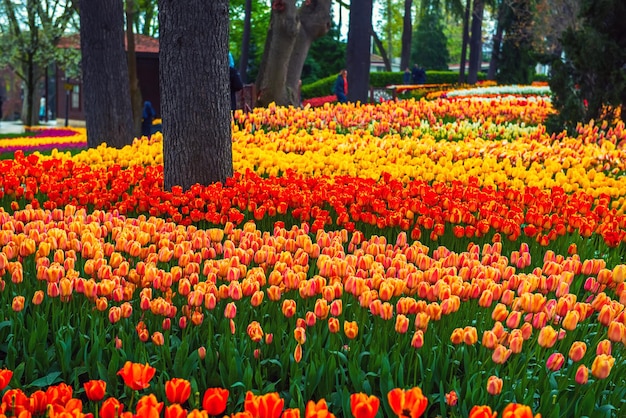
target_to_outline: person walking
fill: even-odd
[[[407,85],[411,84],[411,79],[412,73],[411,75],[411,70],[407,67],[403,75],[403,84]]]
[[[142,136],[150,137],[152,133],[152,123],[155,117],[156,117],[156,113],[150,101],[145,101],[142,114],[142,123],[141,128]]]
[[[347,69],[342,69],[336,79],[334,86],[334,92],[336,96],[339,103],[346,103],[347,101],[348,88],[347,73]]]

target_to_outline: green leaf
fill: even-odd
[[[35,380],[28,386],[40,388],[50,386],[56,383],[61,382],[61,378],[60,380],[59,377],[62,373],[57,371],[58,372],[52,372],[45,376]]]

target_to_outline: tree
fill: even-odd
[[[28,0],[24,3],[16,3],[10,0],[3,0],[0,5],[0,9],[6,16],[6,20],[0,18],[0,30],[3,35],[3,46],[0,55],[0,66],[9,65],[15,73],[24,83],[24,103],[23,122],[28,125],[38,125],[39,99],[41,95],[40,84],[47,69],[50,64],[56,62],[61,65],[72,60],[74,56],[71,51],[61,51],[56,47],[61,37],[75,14],[72,1],[58,2]]]
[[[164,188],[171,189],[177,185],[186,190],[198,183],[204,185],[226,181],[233,173],[228,58],[228,41],[229,17],[228,0],[199,1],[195,0],[159,0],[161,105],[164,143]]]
[[[298,8],[295,0],[277,0],[272,3],[272,9],[269,29],[259,71],[256,82],[257,92],[257,103],[261,106],[266,106],[273,102],[280,105],[296,105],[299,101],[297,96],[298,86],[301,79],[302,69],[312,42],[327,33],[331,27],[330,16],[330,0],[307,0]]]
[[[507,84],[528,84],[532,81],[535,71],[535,66],[537,62],[534,55],[533,46],[533,17],[531,0],[509,0],[505,6],[503,23],[505,34],[502,49],[499,55],[498,64],[499,69],[496,78],[500,83]]]
[[[142,95],[139,86],[139,82],[137,74],[137,67],[135,45],[135,40],[132,22],[134,17],[134,0],[126,0],[126,29],[127,51],[127,55],[129,78],[130,92],[133,121],[134,132],[137,136],[141,133],[142,110]]]
[[[470,32],[470,50],[468,74],[467,80],[469,84],[475,84],[478,79],[478,72],[480,71],[482,59],[482,23],[484,11],[484,0],[473,0],[472,17]]]
[[[463,17],[462,42],[461,54],[460,63],[459,82],[462,83],[466,82],[465,76],[467,53],[467,49],[469,42],[470,38],[469,31],[469,26],[471,7],[471,0],[466,0]]]
[[[104,142],[113,147],[120,148],[132,142],[133,136],[133,126],[128,69],[124,47],[124,9],[122,0],[102,0],[98,2],[80,0],[79,8],[80,16],[80,38],[82,58],[81,63],[88,145],[94,147]]]
[[[423,10],[414,36],[412,57],[414,62],[422,66],[427,69],[436,70],[447,70],[448,66],[449,56],[446,37],[443,31],[441,12],[437,2],[428,2]]]
[[[412,17],[411,13],[412,9],[412,0],[404,0],[404,6],[403,25],[401,49],[401,58],[400,69],[403,70],[410,66],[411,45],[412,37]]]
[[[364,103],[368,102],[369,88],[370,56],[371,44],[371,38],[370,34],[372,21],[373,7],[372,0],[351,0],[350,5],[350,9],[346,65],[348,72],[348,100],[354,102],[360,102]]]
[[[622,20],[626,13],[626,4],[621,0],[582,0],[580,16],[582,25],[579,29],[570,28],[565,31],[561,41],[563,49],[563,56],[553,62],[550,86],[553,93],[553,104],[558,111],[548,122],[548,127],[553,131],[561,129],[573,129],[578,122],[606,120],[612,124],[620,114],[622,120],[626,120],[626,113],[624,109],[626,102],[626,29]]]

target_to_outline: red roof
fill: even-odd
[[[139,53],[159,53],[159,39],[140,34],[134,34],[135,42],[135,51]],[[72,34],[74,35],[65,36],[61,38],[58,44],[58,48],[67,48],[80,49],[80,38],[79,34]],[[126,37],[124,37],[125,41],[125,49],[126,47]]]

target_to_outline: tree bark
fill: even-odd
[[[495,80],[496,75],[498,70],[498,66],[501,44],[503,36],[504,27],[505,7],[506,7],[504,1],[499,4],[498,11],[496,31],[494,35],[493,40],[492,53],[489,67],[487,77],[488,80]]]
[[[242,81],[245,85],[248,81],[248,77],[247,72],[249,61],[250,42],[251,24],[251,16],[252,0],[245,0],[244,25],[243,33],[242,38],[242,47],[240,60],[239,65],[239,70]]]
[[[465,10],[464,14],[463,23],[463,29],[461,54],[461,58],[459,72],[459,83],[465,83],[466,60],[467,54],[467,47],[469,43],[469,25],[471,6],[471,0],[466,0]]]
[[[178,185],[185,190],[198,183],[204,185],[224,181],[233,175],[228,50],[229,19],[228,0],[197,1],[191,0],[159,0],[161,112],[163,121],[164,153],[164,186],[167,190]]]
[[[279,105],[286,105],[291,104],[286,85],[289,61],[300,30],[300,23],[297,9],[294,0],[274,0],[272,6],[270,25],[264,51],[263,59],[257,80],[257,104],[264,107],[273,102]]]
[[[304,2],[300,8],[296,8],[295,0],[277,0],[272,3],[272,10],[270,26],[256,83],[257,91],[257,105],[266,106],[273,102],[279,105],[299,105],[298,87],[303,67],[311,45],[314,40],[326,34],[329,30],[331,25],[330,14],[330,0],[311,0]]]
[[[133,119],[134,134],[139,136],[141,132],[142,112],[142,96],[137,75],[137,65],[136,56],[135,39],[132,25],[134,12],[134,4],[133,0],[126,0],[126,28],[127,50],[127,56],[129,77],[131,104]]]
[[[354,102],[359,102],[364,103],[368,102],[369,88],[370,56],[371,40],[371,36],[370,32],[372,23],[373,0],[351,0],[350,7],[348,39],[347,44],[347,50],[348,90],[348,100]]]
[[[130,102],[128,68],[124,48],[124,16],[123,3],[118,0],[102,0],[97,2],[86,0],[81,0],[79,8],[80,12],[80,31],[82,58],[82,73],[88,144],[92,148],[104,142],[113,147],[120,148],[132,142],[133,136],[132,111]]]
[[[412,0],[404,0],[404,6],[403,29],[402,36],[401,59],[400,70],[403,71],[407,68],[410,68],[411,43],[412,39]]]
[[[483,0],[473,0],[473,8],[471,28],[470,49],[468,76],[468,84],[475,84],[478,80],[478,73],[480,69],[482,50],[482,23],[484,8],[484,4]]]
[[[289,104],[295,105],[300,103],[299,95],[299,83],[306,58],[313,42],[317,39],[325,35],[330,30],[331,24],[330,8],[331,0],[312,0],[303,3],[298,12],[299,15],[300,27],[289,61],[286,83],[289,100]]]

